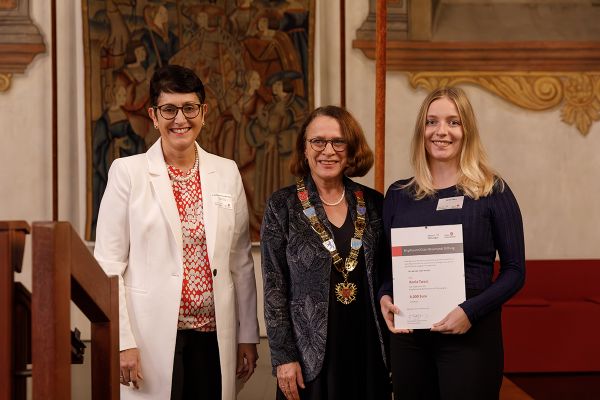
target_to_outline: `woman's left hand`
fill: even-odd
[[[471,328],[471,324],[465,312],[461,307],[458,306],[450,312],[446,317],[437,323],[433,324],[431,331],[438,332],[445,334],[464,334]]]
[[[238,343],[237,368],[236,372],[238,380],[239,378],[245,383],[253,374],[257,364],[258,357],[256,344],[252,343]]]
[[[402,333],[413,333],[412,329],[399,329],[395,328],[394,323],[394,315],[400,312],[399,308],[393,304],[391,296],[385,294],[380,300],[380,305],[382,314],[389,330],[393,333],[397,334]]]

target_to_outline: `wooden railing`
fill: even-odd
[[[26,318],[20,318],[23,314],[27,314],[28,310],[20,308],[18,299],[22,299],[27,303],[27,296],[20,296],[22,285],[14,282],[14,273],[21,273],[26,236],[30,231],[29,225],[24,221],[0,221],[0,381],[3,386],[0,390],[0,400],[24,399],[26,394],[26,366],[30,360],[30,354],[27,341],[28,327]],[[22,312],[14,312],[17,305]]]
[[[70,299],[78,306],[91,322],[92,386],[92,400],[115,400],[119,398],[119,358],[118,344],[119,338],[118,315],[118,286],[116,277],[107,277],[83,242],[69,224],[65,222],[33,223],[32,324],[34,329],[32,334],[33,366],[33,398],[43,400],[70,399],[71,389],[71,346],[70,323]]]

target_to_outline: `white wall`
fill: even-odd
[[[543,112],[530,112],[516,107],[475,86],[464,86],[474,105],[483,139],[495,168],[504,176],[517,196],[524,217],[527,258],[600,258],[600,248],[597,244],[600,218],[600,181],[598,177],[600,169],[600,122],[594,125],[585,138],[576,129],[561,122],[559,109]],[[0,120],[2,127],[0,138],[0,220],[25,220],[30,222],[51,219],[51,82],[50,57],[48,53],[37,56],[24,75],[14,75],[11,90],[0,94]],[[85,222],[85,166],[83,68],[80,0],[58,1],[59,35],[58,57],[59,85],[59,219],[70,221],[82,235]],[[385,175],[386,187],[396,179],[410,176],[408,149],[418,106],[426,94],[424,90],[412,90],[404,73],[390,72],[387,78],[386,164]],[[351,44],[355,31],[362,23],[368,12],[368,1],[354,0],[346,3],[347,106],[361,123],[372,146],[374,142],[375,66],[360,50],[352,49]],[[316,53],[316,105],[339,104],[339,1],[318,1]],[[50,8],[47,2],[31,1],[31,18],[42,30],[50,49]],[[30,239],[26,249],[24,272],[19,279],[31,286],[31,243]],[[256,261],[260,310],[262,301],[259,252],[257,248],[253,252]],[[371,171],[361,182],[373,185],[373,175]],[[77,316],[74,321],[81,330],[83,324]],[[261,332],[265,329],[260,312]]]

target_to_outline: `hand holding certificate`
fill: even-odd
[[[464,261],[462,231],[462,225],[443,225],[392,229],[391,234],[394,302],[400,309],[400,313],[395,315],[395,327],[401,329],[428,329],[446,317],[448,313],[465,300]]]

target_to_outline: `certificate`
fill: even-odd
[[[453,309],[465,300],[465,282],[462,225],[452,225],[430,226],[391,229],[391,236],[394,304],[400,308],[400,313],[395,315],[395,327],[403,329],[430,329],[434,323],[439,322]]]

